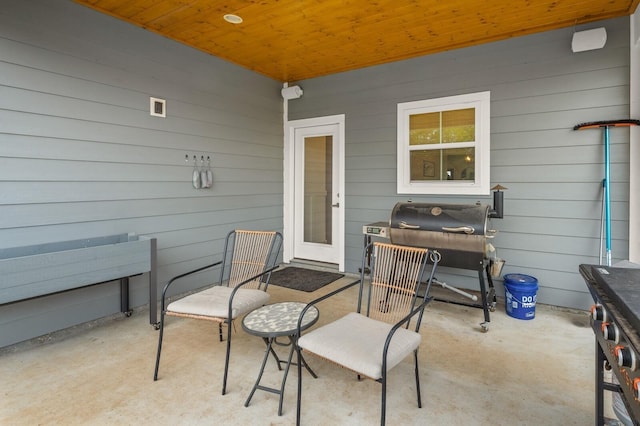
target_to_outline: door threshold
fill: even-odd
[[[290,260],[289,266],[305,267],[304,268],[319,270],[333,272],[339,272],[339,268],[338,264],[334,263],[330,263],[311,260],[305,259],[295,258]]]

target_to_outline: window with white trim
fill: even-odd
[[[397,177],[397,193],[402,194],[442,194],[465,195],[485,195],[490,193],[490,91],[398,104]]]

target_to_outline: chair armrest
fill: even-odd
[[[404,324],[409,322],[415,315],[419,313],[422,314],[427,304],[433,300],[433,297],[429,296],[424,298],[423,302],[413,309],[409,314],[399,321],[393,326],[391,331],[395,332],[395,330]],[[418,332],[419,322],[415,331]]]
[[[272,267],[265,270],[260,273],[253,276],[247,279],[236,285],[233,289],[229,298],[228,312],[228,316],[227,318],[229,322],[232,320],[232,310],[233,300],[237,292],[240,288],[262,276],[266,274],[269,274],[276,269],[280,267],[280,265],[276,265]]]
[[[361,279],[358,279],[345,285],[325,295],[315,299],[308,303],[303,309],[300,314],[297,324],[297,336],[300,337],[301,333],[300,327],[301,327],[302,320],[307,311],[313,306],[348,289],[361,282]]]
[[[389,346],[393,336],[398,329],[403,326],[403,324],[407,323],[418,313],[420,318],[418,321],[416,331],[417,333],[421,320],[422,314],[426,306],[434,297],[425,297],[422,303],[415,308],[406,316],[395,324],[393,326],[389,332],[385,341],[382,357],[382,371],[385,372],[386,370],[387,358],[387,354]]]
[[[222,261],[218,261],[213,263],[184,273],[176,276],[171,279],[165,286],[162,292],[161,311],[165,310],[166,293],[170,285],[174,282],[180,279],[185,277],[219,265],[223,262]]]

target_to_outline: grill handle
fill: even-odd
[[[463,232],[466,234],[471,235],[469,234],[474,234],[475,230],[473,227],[467,226],[462,226],[458,227],[442,227],[442,230],[448,232]]]
[[[404,221],[402,221],[398,223],[398,227],[401,229],[420,229],[420,226],[418,225],[414,225],[408,224]]]

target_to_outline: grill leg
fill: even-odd
[[[595,404],[595,424],[596,426],[605,424],[604,423],[604,368],[605,357],[596,337],[595,342],[596,361],[595,372],[596,377]]]
[[[366,234],[364,236],[364,248],[367,249],[366,258],[366,261],[364,267],[364,271],[360,267],[358,272],[367,275],[370,273],[371,260],[372,250],[370,247],[368,250],[367,248],[371,242],[371,236]]]
[[[495,307],[497,303],[497,299],[494,285],[490,269],[491,267],[488,261],[484,269],[485,269],[486,276],[488,284],[488,298],[489,308],[491,312],[495,311]]]
[[[484,268],[481,266],[478,272],[479,281],[481,296],[483,312],[484,312],[484,323],[480,323],[484,332],[488,331],[488,324],[490,321],[489,305],[488,300],[486,288],[486,283],[484,277]]]

